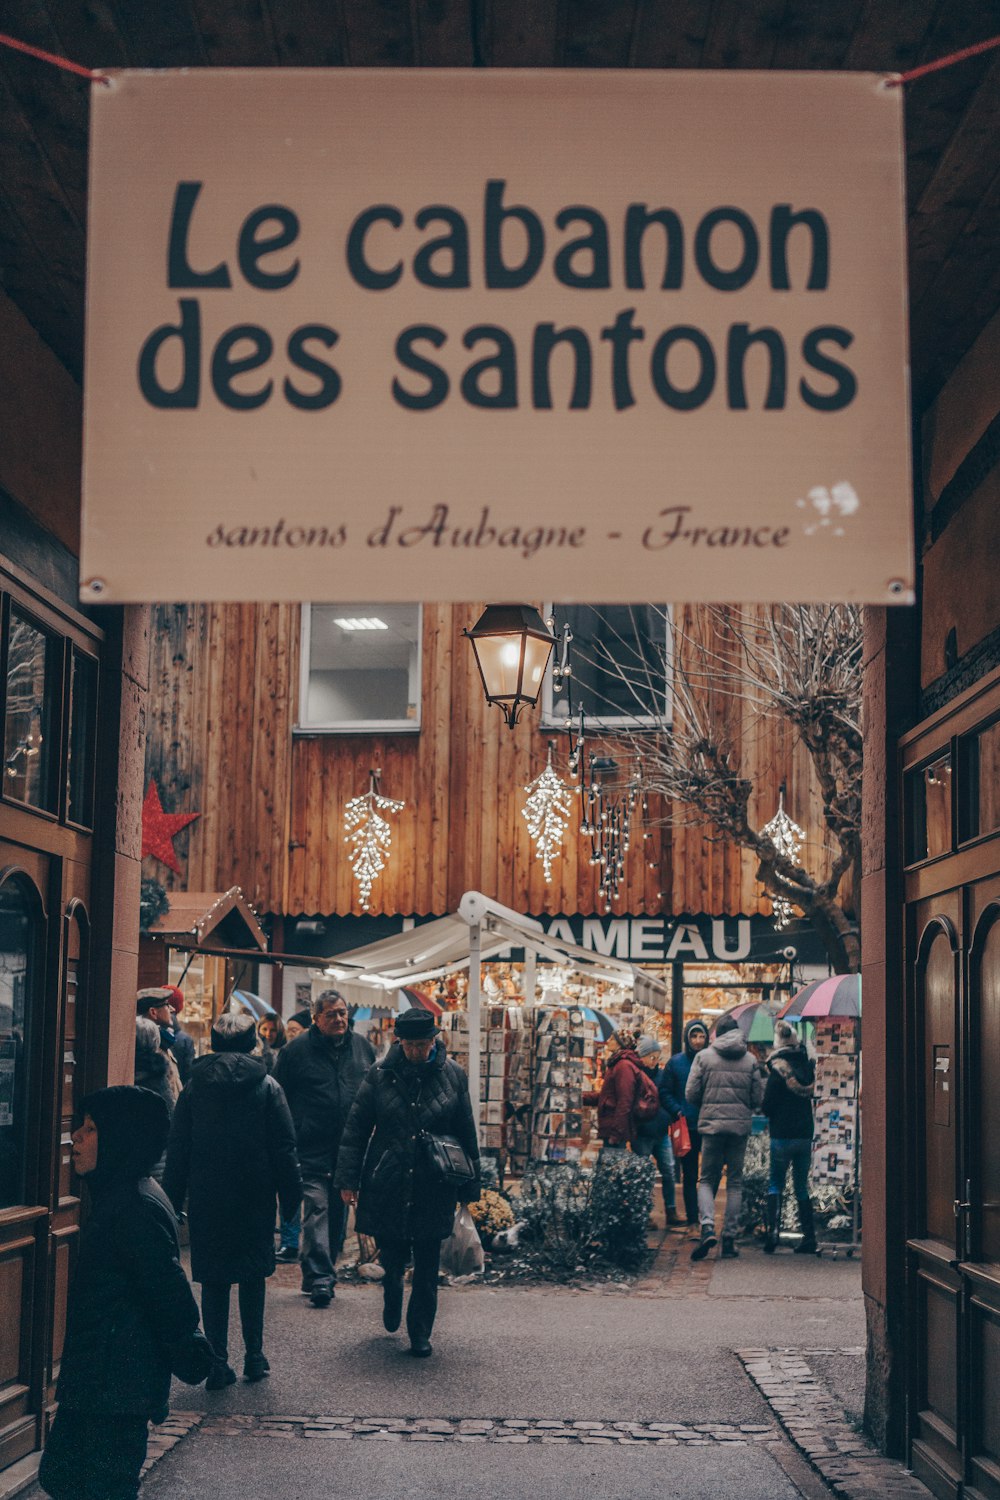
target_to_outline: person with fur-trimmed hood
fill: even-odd
[[[768,1075],[762,1108],[770,1123],[770,1175],[766,1208],[765,1253],[772,1254],[778,1244],[780,1205],[789,1166],[792,1170],[794,1190],[803,1237],[795,1253],[808,1254],[817,1251],[809,1181],[814,1129],[813,1106],[815,1064],[807,1055],[801,1041],[790,1022],[779,1020],[775,1027],[775,1048],[768,1060]]]
[[[197,1305],[180,1261],[176,1220],[168,1200],[150,1175],[166,1146],[170,1120],[163,1100],[145,1089],[123,1086],[99,1090],[82,1099],[72,1140],[72,1167],[88,1183],[91,1211],[82,1232],[70,1296],[66,1334],[57,1389],[58,1411],[42,1456],[38,1483],[53,1500],[135,1500],[146,1455],[149,1423],[165,1421],[172,1373],[189,1384],[201,1384],[211,1368],[212,1352],[200,1330]]]

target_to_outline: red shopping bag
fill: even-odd
[[[688,1154],[692,1150],[689,1130],[686,1118],[682,1115],[669,1126],[669,1134],[674,1155],[678,1159]]]

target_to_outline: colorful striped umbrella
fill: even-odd
[[[835,975],[823,980],[813,981],[790,998],[778,1013],[779,1017],[788,1019],[805,1018],[815,1019],[829,1017],[851,1019],[860,1018],[862,1011],[861,986],[861,975]]]
[[[428,1010],[437,1020],[444,1014],[444,1007],[424,992],[411,987],[402,987],[399,992],[400,1002],[397,1013],[412,1008]]]
[[[737,1004],[724,1014],[736,1021],[745,1041],[754,1044],[772,1044],[774,1040],[774,1024],[777,1012],[773,1004],[759,1001],[750,1001]],[[725,1017],[721,1016],[716,1021],[712,1029],[713,1036],[719,1022]]]

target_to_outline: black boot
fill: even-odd
[[[703,1225],[701,1228],[699,1242],[691,1252],[691,1260],[696,1262],[705,1258],[711,1250],[717,1245],[718,1241],[713,1228]]]
[[[768,1194],[766,1201],[766,1231],[763,1246],[765,1254],[773,1254],[778,1245],[779,1229],[778,1219],[780,1208],[780,1197],[776,1194]]]
[[[815,1254],[817,1250],[813,1211],[811,1200],[807,1198],[797,1201],[798,1210],[803,1237],[800,1243],[795,1249],[795,1254]]]

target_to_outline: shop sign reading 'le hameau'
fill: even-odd
[[[906,601],[912,594],[901,93],[870,73],[197,70],[112,73],[92,90],[82,590],[85,600],[470,599],[474,598]]]

